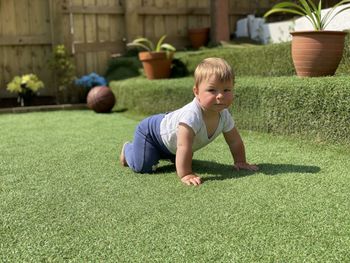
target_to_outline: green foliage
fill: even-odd
[[[173,60],[172,76],[177,76],[193,75],[195,69],[199,62],[208,57],[220,57],[226,60],[233,68],[236,76],[269,76],[273,77],[282,76],[291,76],[296,75],[291,56],[291,42],[276,44],[243,46],[241,45],[230,45],[216,48],[204,49],[198,51],[176,52],[176,59],[182,63],[180,69]],[[136,68],[139,62],[136,57],[122,58],[114,59],[109,68],[106,75],[109,81],[123,79],[123,71],[131,76],[136,73]],[[349,74],[350,70],[350,37],[348,33],[346,43],[342,60],[336,73],[338,75]],[[125,68],[129,65],[130,69]],[[112,73],[115,69],[116,73]],[[132,72],[127,72],[131,69]]]
[[[133,77],[140,75],[140,70],[142,66],[139,60],[136,56],[132,57],[119,57],[113,58],[109,60],[107,69],[105,75],[106,79],[108,83],[113,80],[121,80]]]
[[[106,78],[108,82],[115,80],[121,80],[130,78],[142,75],[142,65],[139,60],[136,56],[130,56],[128,57],[120,57],[114,58],[109,61],[107,70],[105,74]],[[172,61],[170,78],[176,78],[188,76],[189,73],[186,66],[180,59],[174,58]]]
[[[151,81],[141,77],[120,81],[114,81],[110,82],[110,86],[117,96],[118,104],[118,108],[126,108],[136,113],[148,115],[157,113],[170,111],[178,108],[184,105],[193,99],[192,87],[193,85],[193,78],[182,78],[170,80],[168,79],[153,80]]]
[[[303,78],[291,77],[281,77],[277,78],[237,78],[236,92],[237,96],[233,110],[237,120],[243,128],[284,134],[301,135],[313,138],[314,140],[344,143],[350,144],[350,77]]]
[[[343,58],[336,73],[337,77],[301,79],[296,77],[290,53],[290,43],[274,44],[263,46],[232,46],[209,49],[204,49],[194,52],[178,52],[177,57],[188,69],[192,75],[199,62],[208,57],[220,57],[226,60],[233,68],[237,78],[236,93],[236,98],[233,109],[235,114],[235,119],[240,127],[247,129],[284,134],[297,134],[319,140],[350,143],[349,119],[350,113],[346,101],[350,101],[348,92],[350,89],[347,77],[350,71],[350,35],[346,39],[346,43]],[[193,77],[169,80],[150,81],[143,78],[136,78],[123,81],[111,82],[111,86],[117,94],[119,107],[129,109],[139,114],[147,115],[162,112],[170,111],[186,104],[193,98],[192,90],[193,82]],[[334,120],[336,124],[332,124]]]
[[[350,71],[350,30],[348,30],[347,33],[347,35],[345,39],[345,45],[342,60],[340,63],[336,73],[339,75],[349,75]]]
[[[75,67],[73,63],[71,58],[67,52],[64,45],[58,45],[54,47],[53,56],[50,62],[50,66],[52,70],[56,77],[58,84],[60,90],[64,89],[72,83],[75,78],[76,73],[75,72]]]
[[[290,43],[273,44],[261,46],[260,45],[246,46],[226,46],[218,48],[207,49],[203,49],[199,51],[189,52],[177,52],[177,56],[187,67],[192,75],[199,62],[208,57],[219,57],[225,59],[231,66],[234,70],[236,76],[290,76],[295,75],[295,72],[291,56],[290,48]]]
[[[172,51],[172,52],[176,51],[175,47],[170,44],[166,43],[163,43],[163,42],[166,37],[166,35],[163,35],[158,41],[156,45],[150,40],[144,37],[138,38],[127,44],[128,47],[140,48],[150,52],[152,51],[159,52],[162,50],[168,51]]]
[[[301,135],[305,137],[311,137],[316,140],[344,143],[350,144],[350,77],[338,77],[310,78],[284,77],[265,78],[259,77],[237,77],[235,89],[236,96],[233,107],[234,118],[240,128],[282,134]],[[117,95],[119,107],[128,109],[139,114],[147,115],[170,111],[180,107],[191,101],[193,97],[192,89],[193,83],[193,77],[179,79],[150,81],[143,78],[139,78],[115,82],[111,82],[110,86]]]
[[[203,49],[199,51],[189,52],[178,52],[176,57],[184,63],[192,75],[199,62],[208,57],[219,57],[225,59],[233,68],[236,76],[262,76],[267,77],[290,76],[295,76],[295,71],[291,56],[291,42],[274,44],[264,45],[252,45],[248,46],[234,45],[230,45],[217,48],[207,49]],[[348,33],[346,40],[346,44],[343,55],[343,58],[336,72],[336,75],[350,74],[350,37]]]
[[[13,93],[23,94],[29,92],[35,92],[42,88],[44,88],[44,83],[34,74],[25,74],[27,75],[19,76],[15,76],[11,82],[7,84],[7,90]]]
[[[334,14],[336,8],[344,4],[350,3],[350,0],[343,0],[339,2],[335,5],[328,11],[324,17],[321,16],[322,6],[322,0],[319,0],[317,7],[312,0],[299,0],[299,5],[292,2],[281,2],[274,5],[269,11],[265,13],[264,18],[272,14],[281,12],[288,13],[296,14],[301,16],[305,16],[312,24],[315,30],[324,30],[328,25],[337,15],[350,8],[350,7],[344,7],[339,10]]]
[[[170,79],[171,78],[176,78],[185,77],[189,75],[189,72],[186,65],[179,59],[176,58],[172,60],[171,71]]]

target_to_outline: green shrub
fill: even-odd
[[[139,71],[142,67],[141,63],[136,56],[132,57],[132,56],[128,57],[121,57],[113,58],[109,60],[107,69],[105,75],[106,79],[108,83],[113,80],[121,80],[137,76],[140,74]]]
[[[142,75],[143,73],[143,69],[142,64],[139,60],[136,53],[136,55],[113,58],[109,60],[107,69],[105,75],[108,82],[115,80],[122,80]],[[180,60],[175,58],[172,62],[171,73],[171,78],[175,78],[188,76],[189,73],[185,64]]]
[[[141,77],[120,81],[114,81],[109,84],[117,96],[117,106],[121,109],[126,108],[131,111],[143,115],[147,115],[164,112],[171,111],[184,105],[193,99],[193,94],[192,90],[193,82],[193,78],[164,79],[156,80],[150,80]]]
[[[342,77],[308,78],[286,77],[281,77],[277,78],[238,78],[236,87],[237,99],[233,109],[236,120],[243,128],[248,129],[278,133],[283,134],[304,135],[321,141],[344,142],[350,143],[350,77]]]
[[[234,71],[237,76],[290,76],[296,74],[292,63],[290,51],[290,43],[284,43],[282,44],[274,44],[262,46],[263,45],[249,46],[242,46],[223,47],[211,49],[204,49],[199,51],[182,53],[178,52],[178,57],[186,64],[189,71],[192,75],[197,65],[205,58],[210,57],[219,57],[224,59],[233,67]]]
[[[290,55],[290,43],[276,44],[263,46],[223,47],[212,49],[204,49],[193,52],[177,52],[177,57],[185,64],[191,76],[199,62],[208,57],[220,57],[225,59],[231,64],[237,77],[235,91],[236,97],[233,108],[234,118],[240,128],[284,134],[301,135],[323,141],[350,143],[350,78],[345,76],[350,73],[350,36],[347,35],[343,58],[337,72],[337,77],[313,78],[296,78]],[[193,97],[192,89],[193,83],[193,76],[185,78],[171,79],[150,81],[144,78],[135,78],[122,81],[111,82],[111,87],[117,95],[119,108],[126,108],[139,114],[147,115],[170,111],[180,107],[191,101]]]
[[[241,77],[236,79],[235,94],[235,100],[233,106],[233,112],[234,118],[239,128],[282,134],[299,135],[321,141],[337,142],[350,144],[350,78],[345,76],[317,78],[299,78],[294,77],[275,77],[271,78],[253,77]],[[180,107],[191,101],[193,97],[192,89],[193,83],[193,77],[179,79],[150,81],[143,78],[137,78],[121,81],[111,82],[111,87],[117,96],[118,107],[125,108],[137,113],[147,115],[170,111]]]
[[[172,69],[172,77],[182,77],[188,74],[192,76],[197,65],[204,59],[210,57],[219,57],[225,59],[233,68],[236,76],[262,76],[267,77],[290,76],[295,76],[295,71],[291,56],[291,42],[286,43],[263,45],[231,45],[215,48],[202,49],[198,51],[177,52],[175,62]],[[139,75],[139,71],[142,67],[136,56],[130,57],[123,57],[111,60],[107,70],[106,77],[108,81],[124,79],[130,77]],[[350,37],[348,33],[346,40],[343,58],[336,73],[338,75],[350,74]]]
[[[348,33],[345,40],[345,46],[342,61],[341,61],[336,73],[338,75],[349,75],[350,73],[350,31],[347,31]]]
[[[191,52],[178,52],[176,56],[182,60],[186,65],[190,73],[193,74],[195,68],[204,58],[211,57],[220,57],[228,61],[228,62],[233,68],[237,76],[269,76],[273,77],[284,76],[291,76],[296,75],[291,56],[291,42],[286,43],[263,45],[239,46],[238,45],[208,49],[203,49],[199,51]],[[350,74],[350,35],[347,34],[343,58],[336,73],[337,75]]]

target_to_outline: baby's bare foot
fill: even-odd
[[[119,160],[120,160],[120,164],[125,167],[129,166],[128,165],[125,158],[124,152],[126,144],[130,143],[129,142],[125,142],[123,145],[120,155]]]

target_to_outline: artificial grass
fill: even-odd
[[[275,136],[253,132],[241,132],[246,144],[248,159],[261,167],[258,173],[232,171],[230,155],[222,137],[195,154],[194,170],[202,176],[204,183],[199,187],[190,187],[182,185],[175,175],[174,166],[162,161],[157,174],[137,174],[116,164],[122,142],[131,139],[137,121],[130,119],[119,113],[107,114],[96,114],[90,111],[53,112],[0,115],[0,212],[0,262],[15,262],[65,261],[74,262],[227,262],[346,262],[350,257],[350,215],[348,190],[350,186],[349,159],[349,149],[345,147],[310,143],[294,138]]]
[[[234,90],[235,98],[232,109],[236,121],[245,129],[287,135],[302,136],[311,140],[323,141],[340,144],[350,144],[350,78],[346,76],[314,78],[300,78],[294,77],[236,77]],[[193,99],[192,87],[194,83],[193,77],[174,79],[149,80],[140,77],[121,81],[114,81],[110,83],[110,87],[116,95],[119,108],[126,108],[140,114],[155,114],[161,112],[167,112],[181,107]]]

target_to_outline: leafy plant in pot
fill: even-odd
[[[306,17],[311,23],[314,29],[311,31],[299,31],[291,32],[292,38],[292,59],[298,76],[305,77],[316,77],[321,76],[334,75],[342,57],[346,32],[325,30],[331,21],[339,14],[350,8],[350,6],[341,6],[344,4],[350,3],[350,0],[344,0],[334,5],[323,17],[321,13],[322,9],[322,0],[320,0],[317,5],[310,0],[299,0],[298,4],[290,2],[282,2],[275,5],[269,11],[265,13],[264,17],[267,17],[274,13],[278,13],[282,12],[286,13],[290,13]]]
[[[34,74],[28,74],[20,76],[15,76],[11,82],[7,84],[7,90],[18,95],[17,100],[21,107],[26,106],[31,106],[31,100],[38,90],[44,88],[44,83]]]
[[[142,38],[138,38],[127,44],[128,47],[134,47],[143,49],[146,51],[139,52],[138,56],[143,65],[144,70],[147,78],[150,79],[154,79],[169,78],[171,71],[171,66],[173,54],[176,50],[175,47],[167,43],[163,43],[163,42],[167,35],[163,35],[158,41],[156,45],[148,39],[143,37]]]

